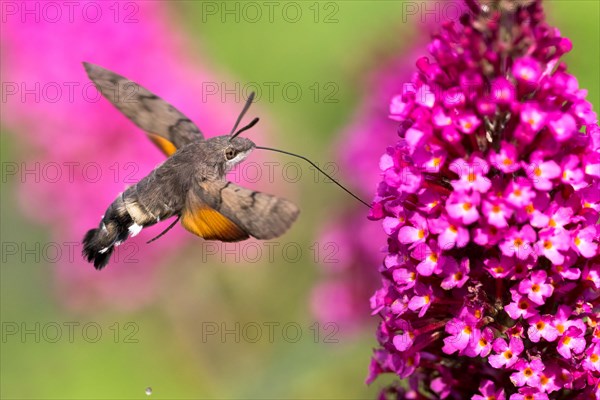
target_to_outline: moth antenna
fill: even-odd
[[[249,108],[253,101],[255,96],[255,92],[251,92],[239,116],[238,117],[234,126],[229,135],[233,135],[242,119],[245,114]]]
[[[310,164],[341,188],[357,200],[365,205],[370,208],[371,206],[349,190],[325,172],[320,168],[313,162],[307,158],[303,156],[297,154],[282,150],[267,147],[257,146],[256,145],[255,149],[260,149],[277,152],[293,156],[304,160]]]
[[[157,236],[147,242],[146,243],[146,244],[150,244],[164,235],[175,226],[178,221],[180,220],[180,216],[178,216],[176,220]]]
[[[238,130],[235,134],[231,135],[230,140],[234,138],[243,132],[251,128],[257,123],[259,122],[259,118],[257,117],[250,122],[250,123],[243,127]]]

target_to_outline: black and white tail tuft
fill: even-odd
[[[93,262],[95,268],[99,270],[105,267],[110,259],[111,256],[114,249],[114,243],[117,241],[109,238],[103,230],[102,228],[89,230],[84,237],[83,242],[83,256],[89,262]]]
[[[130,233],[129,228],[133,223],[133,221],[127,212],[124,207],[120,207],[122,201],[120,197],[109,206],[97,229],[92,229],[87,232],[83,239],[83,248],[82,253],[85,259],[89,262],[93,262],[95,268],[99,270],[105,267],[109,261],[116,245],[126,240]]]

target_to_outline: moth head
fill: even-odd
[[[253,127],[259,120],[259,118],[255,118],[249,123],[238,130],[236,130],[243,117],[249,108],[255,96],[253,91],[248,98],[243,109],[237,119],[231,133],[227,136],[222,137],[227,139],[223,151],[226,170],[229,170],[242,161],[248,156],[252,149],[256,147],[254,143],[248,139],[239,136],[241,133]]]

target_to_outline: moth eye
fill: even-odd
[[[235,150],[231,148],[228,148],[225,153],[225,156],[227,160],[230,160],[234,158],[236,154]]]

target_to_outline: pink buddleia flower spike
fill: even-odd
[[[386,215],[383,228],[369,222],[360,211],[362,205],[350,202],[338,205],[338,215],[328,220],[318,239],[317,243],[336,243],[339,256],[333,271],[331,263],[321,262],[321,270],[324,282],[320,282],[312,292],[311,307],[314,315],[322,324],[334,322],[340,327],[340,334],[353,333],[362,328],[369,319],[369,313],[365,312],[366,300],[378,285],[379,275],[377,270],[364,267],[377,263],[382,257],[381,246],[371,245],[385,241],[386,235],[398,236],[398,231],[406,225],[412,226],[409,220],[412,213],[400,206],[386,208],[393,215]],[[397,129],[397,120],[405,118],[406,99],[401,96],[395,98],[396,88],[402,86],[413,73],[412,66],[422,54],[430,30],[431,18],[426,23],[417,26],[418,33],[399,56],[393,55],[388,59],[377,57],[372,63],[372,71],[363,77],[362,85],[364,94],[351,118],[332,147],[339,173],[346,176],[346,181],[355,184],[354,188],[361,197],[370,197],[380,178],[380,174],[399,166],[395,149],[391,148],[389,154],[381,154],[381,146],[387,146],[387,132]],[[412,288],[416,281],[416,270],[414,265],[404,265],[403,256],[396,253],[385,256],[384,265],[393,275],[393,280],[399,287]],[[443,147],[431,145],[426,149],[420,147],[415,155],[420,169],[435,172],[444,162],[446,155]],[[437,192],[419,193],[417,210],[428,213],[441,206]],[[408,303],[398,299],[391,306],[399,313],[408,308]],[[378,296],[372,296],[374,311],[386,301]],[[389,173],[390,181],[398,178],[397,174]],[[404,173],[409,174],[412,169],[408,168]],[[416,176],[415,184],[420,182]]]
[[[459,20],[444,22],[428,47],[431,57],[418,59],[411,84],[396,86],[405,90],[391,96],[390,116],[399,126],[389,130],[389,141],[381,147],[380,180],[368,218],[381,221],[387,238],[383,263],[376,268],[381,274],[381,287],[373,297],[372,310],[381,320],[369,380],[388,372],[409,380],[410,390],[400,391],[398,382],[385,393],[417,399],[433,398],[512,399],[590,399],[598,396],[600,326],[600,129],[597,117],[583,90],[560,59],[573,45],[545,21],[541,1],[464,0],[467,11]],[[399,321],[412,328],[408,331],[396,325]],[[406,360],[417,362],[406,369]]]

